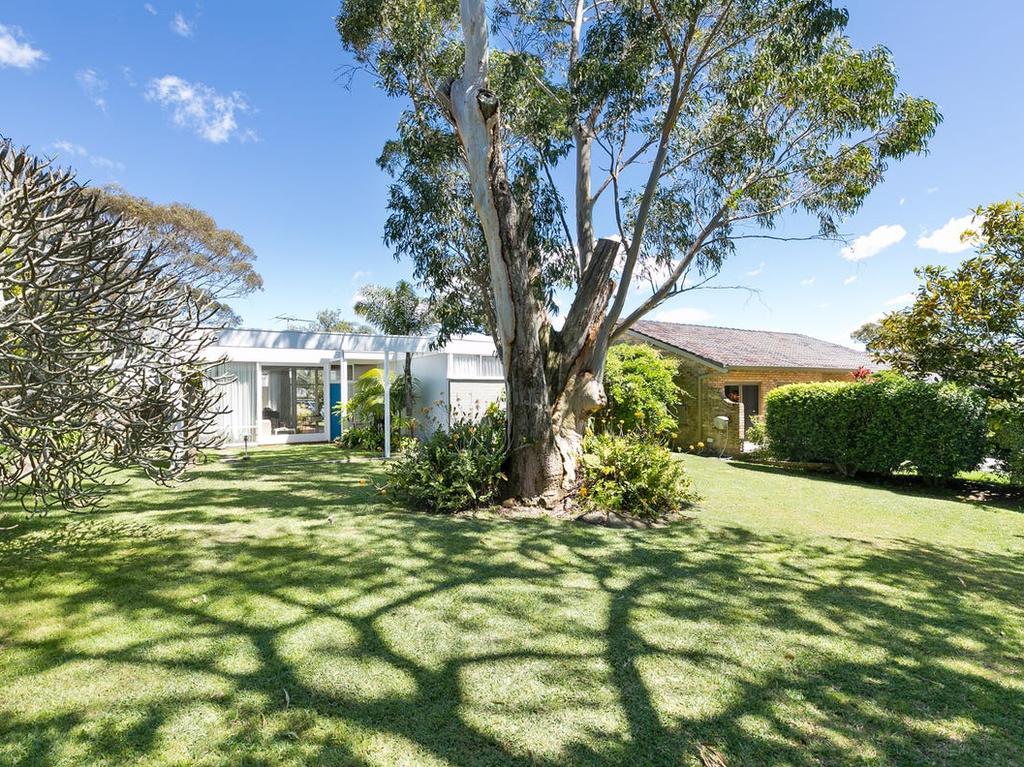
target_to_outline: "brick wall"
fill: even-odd
[[[744,435],[745,413],[742,403],[733,403],[724,398],[724,386],[731,385],[755,384],[759,386],[759,414],[765,413],[765,400],[767,393],[778,386],[793,383],[805,383],[838,380],[851,380],[849,372],[780,368],[736,369],[723,372],[685,360],[680,363],[678,382],[687,396],[679,410],[679,430],[674,444],[685,449],[692,444],[714,440],[716,452],[725,449],[726,455],[740,452]],[[714,428],[714,417],[722,414],[729,418],[729,427],[725,435]]]

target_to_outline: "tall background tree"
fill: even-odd
[[[181,283],[180,276],[169,270],[159,248],[148,243],[149,234],[103,209],[100,200],[75,182],[74,176],[0,142],[0,498],[17,498],[28,511],[95,506],[103,496],[111,472],[133,467],[153,479],[162,483],[180,476],[201,450],[215,441],[211,428],[218,400],[203,351],[213,340],[208,329],[213,308]]]
[[[220,227],[210,215],[190,205],[178,202],[159,204],[145,198],[131,195],[115,185],[88,190],[90,194],[96,195],[100,206],[115,215],[131,223],[140,246],[152,249],[165,274],[174,276],[194,293],[199,302],[212,308],[211,321],[219,325],[237,326],[242,320],[230,305],[230,301],[261,289],[264,282],[255,269],[255,253],[238,232]]]
[[[435,322],[428,303],[417,294],[413,286],[407,280],[399,280],[393,288],[379,285],[368,285],[362,288],[354,305],[354,311],[383,333],[393,335],[424,335]],[[404,363],[403,404],[406,417],[411,426],[413,420],[414,396],[412,369],[412,354],[406,351]]]
[[[288,330],[298,330],[312,332],[337,333],[367,333],[373,331],[368,325],[347,319],[342,311],[338,309],[324,309],[317,312],[313,319],[305,320],[289,316],[280,317],[288,322]]]
[[[903,373],[916,378],[935,376],[974,388],[988,396],[996,449],[1009,460],[1012,473],[1024,478],[1024,204],[1011,200],[976,209],[974,229],[965,236],[980,236],[977,253],[953,268],[929,266],[916,271],[922,282],[913,305],[885,316],[867,347],[876,358]]]
[[[843,33],[848,14],[823,0],[443,0],[344,0],[336,24],[346,47],[387,93],[409,103],[380,162],[396,178],[389,199],[392,215],[386,234],[431,288],[442,288],[446,276],[487,286],[480,309],[505,364],[510,429],[509,488],[512,495],[556,501],[574,486],[582,436],[590,416],[603,405],[603,365],[609,344],[635,321],[687,287],[687,276],[710,279],[741,237],[757,237],[789,209],[810,215],[822,235],[835,235],[838,219],[855,211],[892,161],[924,149],[940,118],[933,103],[900,93],[893,63],[886,49],[856,50]],[[552,327],[553,295],[561,289],[574,295],[560,331]],[[641,281],[652,289],[628,312],[631,293]],[[611,229],[612,237],[597,239],[598,223]],[[502,47],[491,46],[491,30]]]

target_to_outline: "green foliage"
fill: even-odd
[[[752,416],[750,425],[746,428],[745,439],[752,443],[763,446],[767,445],[767,432],[765,424],[765,417],[762,415]]]
[[[381,491],[417,509],[443,513],[453,513],[496,502],[501,484],[507,479],[501,470],[507,454],[504,410],[492,404],[480,420],[466,418],[455,420],[447,431],[439,430],[422,442],[414,439],[404,440],[400,454],[387,464],[388,481]]]
[[[308,321],[293,319],[288,323],[288,329],[312,332],[337,333],[372,333],[372,328],[365,324],[351,321],[347,319],[342,311],[337,309],[324,309],[316,312],[314,320]]]
[[[591,244],[573,241],[592,228],[596,197],[611,198],[620,226],[638,250],[634,276],[671,273],[667,266],[682,263],[683,271],[666,281],[657,301],[673,294],[688,266],[710,278],[733,249],[735,230],[749,223],[769,229],[788,207],[810,213],[823,233],[835,233],[837,220],[856,210],[893,160],[924,150],[940,119],[934,103],[902,93],[890,51],[881,46],[858,51],[844,34],[848,14],[826,0],[765,0],[725,3],[668,2],[660,5],[622,0],[584,6],[586,23],[575,25],[574,5],[526,0],[486,3],[491,39],[487,87],[499,105],[500,150],[521,217],[534,297],[550,302],[553,290],[580,285],[582,273],[574,253],[588,251]],[[446,86],[460,75],[463,49],[459,4],[451,0],[343,0],[335,25],[342,41],[362,71],[371,71],[386,94],[408,103],[378,162],[395,180],[389,190],[386,240],[397,256],[410,259],[439,312],[442,331],[493,322],[486,249],[472,199]],[[574,179],[560,168],[600,145],[615,156],[612,176]],[[657,155],[659,171],[650,176],[645,166]],[[581,204],[575,180],[591,190]]]
[[[382,369],[374,368],[364,373],[355,381],[347,403],[337,402],[334,407],[334,412],[341,417],[350,419],[354,424],[383,424],[384,416],[384,374]],[[391,371],[390,396],[393,425],[400,417],[400,407],[405,395],[406,380]],[[415,397],[416,380],[412,382]]]
[[[166,273],[172,274],[191,290],[198,300],[216,311],[216,321],[228,325],[238,325],[242,320],[225,301],[262,290],[263,279],[255,270],[255,253],[240,234],[232,230],[221,228],[209,214],[190,205],[178,202],[159,204],[145,198],[132,195],[115,185],[87,190],[87,194],[94,195],[101,209],[131,225],[138,232],[140,246],[152,248]]]
[[[908,465],[927,477],[951,477],[959,471],[975,469],[984,456],[987,432],[985,403],[978,395],[954,385],[913,381],[891,373],[878,375],[864,382],[836,382],[786,385],[773,390],[767,395],[765,427],[772,453],[783,460],[832,463],[843,473],[851,476],[861,471],[886,475]]]
[[[394,335],[420,335],[426,332],[433,321],[428,304],[417,295],[412,285],[407,280],[399,280],[393,288],[377,285],[367,285],[361,288],[353,308],[356,314],[365,319],[382,333]]]
[[[676,382],[678,362],[647,345],[619,344],[610,349],[607,357],[604,380],[608,403],[595,419],[599,430],[616,433],[628,433],[663,439],[673,433],[678,425],[676,409],[684,393]]]
[[[916,272],[922,280],[915,303],[905,310],[887,315],[882,321],[878,334],[867,347],[879,360],[912,377],[939,375],[945,380],[975,387],[994,400],[1009,402],[1019,398],[1024,389],[1024,206],[1019,202],[1007,201],[976,210],[975,228],[980,228],[981,242],[976,255],[952,269],[930,265]]]
[[[681,462],[664,447],[627,437],[603,434],[590,436],[585,440],[583,462],[583,480],[580,493],[587,505],[597,508],[619,512],[645,520],[654,520],[681,509],[695,502],[698,498]]]
[[[341,436],[335,440],[335,444],[343,448],[376,452],[382,451],[384,447],[384,437],[383,430],[374,425],[369,426],[349,426],[345,428]]]
[[[991,440],[996,456],[1003,460],[1007,473],[1013,481],[1024,484],[1024,402],[1017,401],[1012,403],[1006,402],[993,403],[990,407]]]

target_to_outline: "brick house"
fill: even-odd
[[[878,367],[866,353],[804,335],[798,334],[639,320],[625,335],[625,342],[648,344],[680,360],[679,384],[688,394],[680,408],[676,444],[685,447],[700,441],[721,452],[739,452],[752,417],[764,413],[766,395],[771,389],[784,384],[851,379],[851,372],[861,366],[873,370]]]

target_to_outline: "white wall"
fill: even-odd
[[[503,398],[505,394],[505,386],[504,381],[483,380],[451,380],[449,384],[450,402],[450,409],[452,420],[461,417],[480,418],[484,413],[489,405]]]
[[[420,433],[427,436],[439,428],[448,428],[448,354],[444,352],[436,352],[412,357],[412,373],[419,386],[419,397],[416,405],[417,409],[416,418],[420,425]],[[427,414],[422,413],[422,408],[427,408]]]

